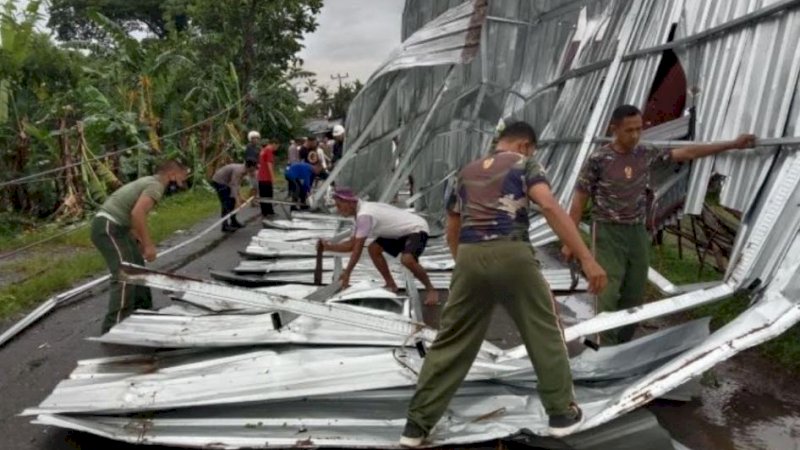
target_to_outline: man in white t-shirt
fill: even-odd
[[[426,287],[425,305],[433,305],[438,303],[438,294],[424,269],[417,260],[424,251],[428,239],[429,229],[426,220],[417,215],[384,203],[361,201],[350,189],[338,188],[333,195],[337,209],[342,216],[355,218],[355,226],[353,234],[347,241],[337,244],[326,241],[321,242],[323,250],[338,252],[351,252],[350,260],[340,279],[344,288],[348,285],[350,276],[360,257],[367,239],[374,238],[373,242],[369,244],[368,251],[373,262],[385,280],[387,289],[394,291],[398,290],[383,254],[385,252],[395,257],[400,256],[400,261]]]

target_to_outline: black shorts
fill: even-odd
[[[394,257],[396,257],[401,254],[411,254],[417,261],[426,248],[428,237],[428,233],[420,232],[407,235],[397,238],[385,238],[379,237],[374,242],[380,246],[384,251]]]

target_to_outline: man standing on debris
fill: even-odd
[[[152,262],[156,257],[156,248],[150,236],[147,225],[147,215],[162,197],[165,190],[172,183],[182,186],[188,175],[187,168],[172,159],[159,165],[155,175],[140,178],[123,186],[116,191],[103,203],[91,224],[91,240],[103,256],[111,274],[110,290],[108,311],[102,325],[102,333],[106,332],[137,309],[148,309],[152,307],[151,289],[143,286],[131,285],[119,281],[119,268],[122,261],[143,266],[145,261]]]
[[[277,141],[271,138],[269,143],[262,149],[259,157],[258,178],[259,196],[260,200],[272,200],[273,196],[274,162],[274,153],[277,148]],[[262,202],[260,203],[261,213],[263,217],[274,215],[274,211],[272,203]]]
[[[255,178],[257,167],[257,163],[253,161],[246,161],[244,164],[234,163],[223,166],[216,171],[212,178],[211,185],[216,190],[221,206],[221,218],[234,211],[241,202],[241,198],[239,192],[243,178],[247,178],[250,183]],[[243,227],[234,214],[227,220],[222,223],[222,232],[232,232]]]
[[[467,374],[481,346],[496,302],[502,304],[516,323],[536,373],[540,398],[549,417],[549,432],[556,437],[572,433],[582,422],[582,412],[575,402],[567,351],[552,295],[529,240],[529,201],[536,203],[548,223],[565,244],[574,250],[588,279],[590,292],[601,292],[606,283],[606,275],[582,240],[577,230],[552,194],[543,169],[532,156],[536,141],[535,131],[525,122],[516,122],[503,129],[493,153],[467,165],[460,173],[447,203],[447,240],[456,263],[452,276],[449,298],[442,312],[439,331],[425,358],[408,412],[408,419],[400,446],[419,447],[445,411],[452,397]]]
[[[425,270],[419,263],[419,258],[425,250],[429,233],[429,227],[425,219],[417,215],[384,203],[362,201],[349,189],[341,188],[334,191],[333,198],[340,214],[345,217],[355,217],[355,227],[351,238],[345,242],[336,244],[326,241],[321,241],[323,250],[337,252],[351,252],[349,262],[341,277],[343,287],[348,286],[350,276],[360,258],[367,239],[374,238],[368,247],[368,252],[374,264],[384,279],[388,290],[396,292],[398,288],[383,255],[383,251],[395,257],[400,256],[400,262],[426,287],[425,305],[434,305],[438,303],[438,293],[432,284]]]
[[[674,149],[660,149],[638,143],[643,128],[642,113],[636,106],[622,104],[613,111],[610,128],[613,134],[613,143],[599,148],[592,153],[581,170],[570,211],[570,217],[578,225],[588,200],[592,199],[592,242],[597,260],[608,273],[609,285],[598,298],[598,312],[614,311],[638,306],[643,303],[649,265],[649,237],[645,225],[645,219],[651,167],[658,161],[684,162],[730,150],[754,147],[755,135],[743,134],[735,140],[719,144],[699,145]],[[600,338],[603,344],[613,345],[631,340],[636,327],[632,325],[603,333]],[[567,247],[563,247],[562,252],[568,261],[574,253]]]

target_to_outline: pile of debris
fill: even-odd
[[[334,217],[302,215],[291,220],[265,221],[266,228],[255,235],[243,254],[247,258],[231,271],[214,275],[241,286],[199,280],[128,266],[124,272],[129,281],[175,292],[173,305],[159,311],[136,313],[96,340],[106,343],[160,349],[153,353],[79,361],[77,369],[38,406],[25,412],[37,415],[36,422],[74,429],[133,443],[257,448],[307,446],[394,447],[405,420],[405,410],[426,350],[436,333],[421,321],[421,309],[413,285],[402,296],[378,287],[379,275],[368,265],[359,265],[353,275],[354,285],[340,292],[336,283],[321,287],[313,285],[316,239],[350,231]],[[502,349],[486,341],[464,385],[431,438],[431,445],[450,445],[504,438],[521,433],[542,433],[547,427],[546,415],[535,395],[536,379],[526,354],[518,349]],[[588,415],[596,416],[637,379],[708,338],[708,320],[699,320],[653,334],[627,344],[582,352],[571,360],[578,398]],[[590,298],[581,294],[557,297],[565,324],[581,323],[594,315]],[[448,281],[452,265],[440,237],[431,240],[431,255],[422,260],[442,284]],[[551,285],[569,289],[569,271],[546,259]],[[324,260],[325,280],[335,281],[341,256]],[[410,281],[397,262],[392,262],[393,270]]]

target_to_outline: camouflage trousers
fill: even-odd
[[[640,306],[644,300],[649,264],[649,251],[650,239],[644,224],[619,224],[604,222],[594,222],[593,227],[593,245],[596,260],[608,274],[608,285],[598,297],[598,312],[611,312]],[[635,333],[635,324],[608,331],[601,334],[599,343],[606,345],[613,345],[630,341]]]
[[[91,240],[103,257],[111,274],[108,309],[102,325],[103,334],[130,315],[137,309],[152,309],[152,300],[150,288],[126,283],[119,280],[119,267],[122,262],[126,262],[144,266],[144,261],[136,241],[131,234],[130,228],[117,225],[103,217],[95,217],[91,224]]]
[[[451,282],[449,298],[442,312],[438,335],[428,351],[418,378],[416,391],[409,406],[408,419],[428,433],[445,412],[452,397],[467,374],[481,346],[490,323],[493,309],[498,302],[504,307],[517,326],[537,375],[539,395],[547,413],[551,415],[567,413],[574,399],[573,386],[566,347],[550,289],[541,272],[540,266],[529,243],[516,241],[491,241],[482,243],[460,244]]]

